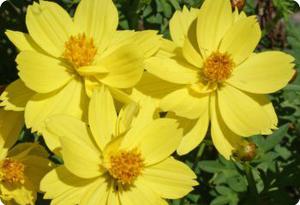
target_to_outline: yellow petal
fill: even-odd
[[[217,50],[220,42],[224,35],[233,23],[233,18],[231,5],[230,1],[226,0],[206,0],[203,4],[199,13],[197,21],[197,39],[199,48],[204,57],[206,57],[213,51]]]
[[[30,50],[28,51],[45,52],[37,45],[29,34],[22,33],[22,32],[7,30],[5,33],[6,35],[13,44],[21,51]]]
[[[53,56],[57,57],[61,57],[64,51],[64,47],[65,43],[74,32],[74,26],[71,18],[67,12],[57,4],[52,2],[46,1],[40,1],[40,3],[35,3],[27,8],[27,12],[26,19],[26,24],[30,35],[39,46],[48,53]]]
[[[98,146],[103,150],[106,145],[112,138],[116,128],[117,115],[113,99],[108,88],[102,86],[95,89],[90,101],[89,108],[89,124],[95,140]]]
[[[184,136],[178,148],[177,149],[177,153],[180,155],[184,155],[188,153],[198,146],[202,141],[206,135],[208,129],[209,123],[209,104],[208,106],[209,101],[207,101],[207,107],[205,111],[200,116],[193,128],[186,134]]]
[[[144,57],[147,58],[151,56],[157,51],[160,46],[160,42],[162,38],[157,34],[157,31],[151,30],[139,31],[137,32],[125,30],[126,31],[117,31],[114,36],[110,45],[109,46],[108,50],[104,52],[109,52],[117,47],[123,46],[128,44],[135,45],[139,47],[139,51],[142,52]]]
[[[250,96],[258,102],[262,107],[268,116],[269,118],[270,126],[265,130],[260,133],[264,135],[268,135],[272,134],[274,129],[277,129],[278,120],[277,115],[274,108],[272,103],[267,96],[263,95],[249,94],[249,96]]]
[[[4,149],[6,150],[10,148],[15,144],[19,137],[20,132],[24,125],[24,112],[6,111],[1,108],[0,111],[0,150]]]
[[[151,97],[156,99],[160,99],[164,97],[174,91],[178,89],[182,88],[182,86],[177,84],[170,83],[159,78],[155,76],[148,72],[144,72],[142,78],[139,83],[135,86],[131,94],[132,97],[137,100],[143,96],[151,96]]]
[[[227,160],[229,160],[231,156],[233,151],[237,148],[238,148],[242,140],[241,137],[232,132],[226,125],[223,120],[219,112],[217,103],[214,95],[211,96],[210,106],[211,126],[211,134],[213,143],[216,148],[220,154],[224,156]]]
[[[99,86],[100,84],[95,77],[91,76],[85,76],[84,79],[84,85],[86,93],[88,97],[91,97],[93,92],[95,88]]]
[[[91,178],[96,177],[101,175],[101,158],[100,160],[101,152],[94,143],[92,135],[90,133],[87,125],[81,121],[75,118],[64,115],[58,115],[50,118],[46,121],[46,125],[48,130],[53,133],[59,136],[61,142],[64,164],[66,168],[76,175],[83,178]]]
[[[50,204],[61,205],[59,204],[70,205],[79,204],[80,200],[84,195],[87,188],[89,184],[93,182],[94,179],[90,180],[80,178],[74,175],[70,172],[63,166],[61,166],[49,172],[42,180],[41,183],[41,191],[45,192],[44,199],[54,199]]]
[[[191,43],[189,39],[187,37],[184,42],[184,44],[182,50],[183,55],[188,62],[194,66],[198,68],[201,68],[203,65],[203,60],[201,55],[194,47]]]
[[[233,87],[229,86],[225,86],[218,91],[218,104],[220,111],[222,117],[227,126],[234,132],[239,135],[244,136],[249,136],[253,135],[260,134],[266,130],[271,129],[273,125],[268,113],[263,109],[264,104],[260,104],[261,102],[256,100],[255,95],[249,95]]]
[[[98,49],[98,52],[102,53],[106,49],[110,42],[117,28],[118,24],[118,12],[115,6],[111,0],[81,0],[76,10],[74,17],[74,23],[88,36],[93,38],[96,45]]]
[[[40,182],[43,177],[50,171],[51,167],[49,166],[50,164],[49,160],[47,158],[43,158],[38,156],[30,155],[29,155],[20,160],[25,167],[25,169],[24,174],[29,178],[32,183],[36,188],[36,190],[39,190]]]
[[[182,47],[184,43],[185,38],[188,36],[188,31],[190,26],[195,19],[196,19],[199,12],[199,9],[191,9],[190,11],[186,8],[188,7],[184,7],[182,11],[176,11],[170,21],[170,33],[173,40],[176,44],[178,46]]]
[[[128,104],[133,102],[133,100],[130,95],[123,90],[115,88],[109,87],[110,92],[114,99],[124,104]]]
[[[160,38],[160,47],[158,51],[155,55],[155,56],[160,57],[165,57],[170,58],[176,56],[176,54],[181,52],[180,48],[172,41],[171,41],[167,39],[162,38],[161,40]]]
[[[58,89],[65,85],[70,80],[72,76],[69,71],[70,67],[66,64],[59,60],[36,52],[30,51],[22,51],[17,57],[16,62],[18,63],[19,75],[22,80],[28,88],[40,93],[47,93]]]
[[[160,107],[163,111],[171,111],[182,117],[185,117],[189,119],[195,119],[199,117],[204,111],[208,109],[208,95],[204,94],[198,94],[192,91],[187,88],[183,88],[178,90],[171,93],[161,100]]]
[[[141,178],[142,183],[143,183],[159,194],[162,198],[171,199],[176,199],[181,198],[188,194],[189,192],[193,190],[193,186],[199,184],[195,180],[197,177],[189,167],[183,163],[170,157],[163,161],[157,164],[150,166],[145,169]]]
[[[109,194],[108,184],[105,178],[103,177],[101,177],[96,180],[90,186],[86,191],[86,192],[80,201],[80,204],[87,204],[85,205],[93,204],[97,204],[102,205],[106,204],[107,199]]]
[[[131,128],[131,125],[134,118],[136,118],[137,113],[138,115],[139,109],[138,104],[133,102],[134,103],[130,103],[122,107],[118,115],[116,132],[115,134],[116,136],[120,136]]]
[[[55,148],[59,143],[51,134],[48,141],[48,136],[45,130],[45,119],[51,116],[59,114],[64,114],[76,117],[76,118],[80,119],[85,116],[82,114],[86,113],[88,99],[85,93],[84,88],[81,82],[76,80],[72,80],[71,82],[62,89],[48,94],[36,94],[27,104],[25,110],[25,119],[27,127],[32,129],[33,133],[37,131],[43,134],[46,142],[49,147]],[[52,145],[53,141],[57,142]]]
[[[170,119],[158,119],[149,123],[140,133],[136,133],[133,126],[133,133],[129,132],[125,136],[120,149],[130,150],[137,147],[141,152],[142,156],[145,160],[145,165],[148,166],[164,160],[174,152],[178,146],[182,137],[182,129],[179,129],[176,120]],[[131,140],[135,137],[135,141]]]
[[[258,23],[256,17],[251,16],[253,17],[243,18],[242,18],[233,24],[232,26],[227,32],[222,40],[222,41],[219,48],[220,52],[226,53],[226,52],[232,55],[234,61],[237,65],[241,63],[247,58],[248,58],[255,49],[260,40],[261,36],[261,31]]]
[[[140,101],[136,106],[137,112],[128,112],[125,114],[130,115],[130,114],[133,116],[126,116],[125,119],[132,119],[130,125],[131,129],[132,128],[129,132],[131,133],[127,135],[127,138],[126,140],[129,145],[131,140],[134,144],[136,139],[136,135],[139,135],[139,133],[143,132],[144,128],[154,120],[155,116],[155,112],[157,108],[157,107],[154,101],[149,97],[145,97],[142,99],[140,99]],[[125,123],[126,122],[122,123],[125,124]]]
[[[191,84],[197,82],[199,79],[198,73],[194,68],[192,65],[190,65],[183,60],[181,59],[172,59],[164,57],[152,57],[148,59],[147,59],[145,63],[146,63],[146,70],[150,73],[164,80],[172,83],[183,84]]]
[[[0,99],[2,102],[1,101],[0,106],[4,106],[6,110],[21,111],[23,111],[27,103],[30,99],[35,93],[35,92],[26,87],[22,81],[21,80],[17,80],[13,82],[5,89],[5,90],[0,97]]]
[[[124,204],[133,205],[138,205],[145,204],[145,201],[147,205],[160,205],[162,200],[159,195],[155,193],[152,189],[143,183],[142,184],[142,180],[137,180],[134,185],[136,185],[127,190],[121,191],[119,193],[120,201],[122,205]]]
[[[238,88],[248,92],[260,94],[272,93],[277,91],[287,85],[290,80],[293,76],[295,72],[294,67],[294,58],[291,56],[282,52],[274,51],[264,52],[259,54],[253,55],[238,67],[234,69],[232,76],[227,82]]]
[[[100,65],[94,65],[92,66],[86,66],[78,68],[75,70],[82,76],[91,76],[99,74],[105,74],[109,72],[106,68]]]
[[[143,67],[143,56],[140,52],[137,46],[130,45],[120,47],[113,52],[107,56],[102,58],[99,62],[99,64],[107,68],[109,72],[107,76],[99,78],[99,81],[103,83],[112,87],[119,88],[128,88],[132,87],[137,84],[140,79],[141,79],[144,68]]]

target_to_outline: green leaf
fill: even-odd
[[[288,124],[282,126],[271,135],[267,137],[265,143],[263,147],[263,150],[266,152],[272,149],[278,144],[280,143],[283,138],[287,133],[288,129]]]

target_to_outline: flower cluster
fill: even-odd
[[[245,137],[260,134],[271,134],[277,125],[277,117],[272,104],[266,95],[277,91],[285,86],[294,75],[294,57],[279,51],[253,53],[261,37],[261,31],[255,16],[248,16],[244,13],[232,8],[230,0],[205,0],[200,9],[184,9],[176,12],[169,23],[172,40],[164,39],[157,31],[149,30],[143,31],[117,30],[119,21],[117,9],[112,0],[81,0],[73,17],[57,4],[49,1],[41,1],[28,7],[26,17],[27,33],[9,30],[5,33],[20,51],[16,59],[20,78],[9,85],[0,96],[0,198],[8,203],[27,204],[34,204],[37,192],[44,192],[44,199],[51,199],[51,205],[89,205],[93,204],[106,205],[166,205],[168,199],[177,199],[186,195],[198,185],[195,173],[186,165],[171,156],[175,151],[180,155],[185,155],[198,146],[207,134],[209,126],[213,143],[219,153],[228,159],[241,147],[247,143]],[[38,143],[18,143],[19,132],[24,125],[34,133],[42,136],[49,150],[63,159],[63,164],[53,166],[47,158],[47,153]]]

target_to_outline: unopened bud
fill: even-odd
[[[245,141],[237,148],[237,149],[233,151],[233,156],[241,161],[250,161],[254,159],[256,155],[256,152],[257,148],[255,144],[256,143]]]
[[[239,11],[243,10],[244,6],[245,6],[246,0],[231,0],[231,4],[233,9],[237,8]]]

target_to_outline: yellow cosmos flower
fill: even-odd
[[[35,203],[37,193],[39,190],[39,184],[41,179],[50,169],[49,162],[47,159],[47,152],[39,145],[31,143],[27,143],[19,144],[13,147],[17,140],[20,132],[24,124],[24,116],[23,112],[6,111],[0,108],[0,182],[0,197],[3,202],[11,204],[27,204],[34,205]]]
[[[6,91],[6,96],[0,96],[6,109],[16,110],[25,108],[25,119],[27,127],[31,128],[33,132],[37,131],[45,136],[47,145],[53,150],[59,146],[56,138],[46,131],[44,122],[47,117],[57,114],[67,114],[81,119],[85,118],[88,99],[93,89],[100,84],[107,85],[116,100],[126,101],[128,97],[122,90],[133,87],[141,78],[144,68],[143,63],[144,59],[152,55],[158,49],[159,37],[155,31],[136,32],[132,31],[117,31],[118,21],[118,11],[111,0],[81,0],[72,19],[63,8],[53,2],[41,1],[28,7],[26,17],[26,23],[29,34],[12,31],[6,31],[7,36],[17,47],[21,51],[16,60],[18,65],[19,75],[22,82],[16,81]]]
[[[48,129],[60,136],[64,165],[52,171],[44,177],[41,183],[41,190],[45,191],[45,198],[52,199],[51,204],[75,204],[88,205],[92,204],[105,205],[119,205],[123,204],[138,205],[142,204],[149,205],[160,205],[167,204],[166,199],[173,199],[182,197],[192,190],[192,186],[197,185],[193,171],[184,164],[170,157],[180,142],[182,135],[182,130],[178,129],[178,123],[172,119],[153,119],[154,107],[151,100],[144,100],[143,107],[139,110],[131,104],[122,109],[117,118],[112,96],[106,87],[96,90],[89,108],[94,115],[90,117],[90,128],[84,123],[70,116],[52,116],[47,123]]]
[[[277,124],[277,117],[271,102],[264,94],[273,93],[284,87],[295,73],[293,64],[294,58],[284,53],[276,51],[253,53],[261,37],[261,30],[254,16],[247,17],[244,13],[232,12],[230,0],[206,0],[200,10],[196,9],[189,10],[184,8],[182,12],[177,11],[170,22],[171,35],[174,43],[164,40],[163,48],[158,54],[147,61],[147,71],[156,77],[177,85],[177,89],[161,99],[160,107],[165,111],[171,111],[184,118],[180,119],[191,128],[185,135],[177,151],[181,154],[186,154],[197,146],[203,139],[207,131],[210,121],[212,139],[214,144],[219,152],[228,159],[233,151],[241,142],[241,136],[250,136],[256,134],[270,134]],[[162,87],[159,83],[151,86]]]

